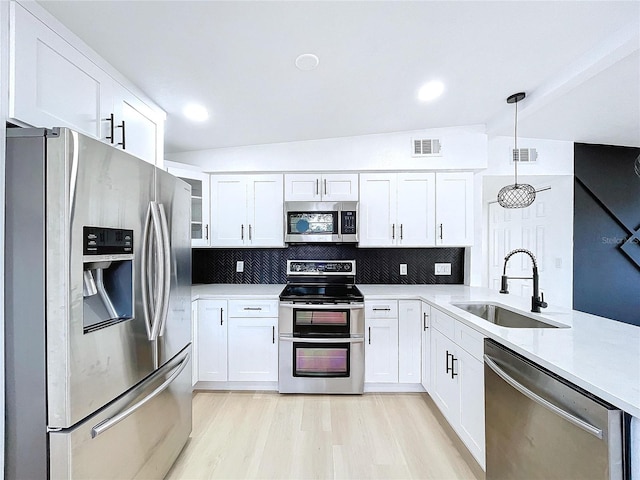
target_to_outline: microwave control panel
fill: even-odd
[[[356,211],[341,211],[341,223],[342,227],[341,232],[343,234],[357,234],[356,219]]]

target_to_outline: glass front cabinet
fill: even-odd
[[[190,184],[192,189],[191,194],[191,238],[193,247],[201,247],[210,245],[210,205],[209,180],[209,174],[204,173],[195,169],[191,170],[186,166],[181,165],[170,162],[165,162],[165,167],[168,172]]]

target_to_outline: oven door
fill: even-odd
[[[279,393],[319,393],[362,394],[364,385],[364,336],[353,336],[340,338],[295,337],[289,334],[281,334],[279,340]]]

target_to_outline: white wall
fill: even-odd
[[[484,126],[468,126],[348,137],[206,150],[165,155],[167,160],[199,166],[206,172],[259,172],[274,171],[283,172],[306,171],[334,171],[351,170],[355,171],[404,170],[479,169],[487,167],[487,137],[484,132]],[[442,157],[412,157],[412,138],[440,138],[442,145]]]

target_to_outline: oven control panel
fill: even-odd
[[[287,260],[287,275],[344,275],[355,276],[355,260],[326,260],[322,261],[314,260]]]

